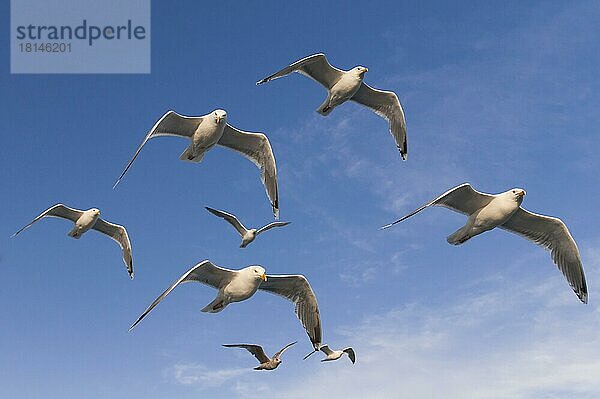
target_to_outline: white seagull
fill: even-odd
[[[325,358],[321,360],[323,362],[328,361],[332,361],[340,359],[343,355],[347,354],[353,365],[356,360],[356,356],[353,347],[348,347],[341,350],[334,350],[330,349],[328,345],[324,345],[319,348],[319,350],[326,354]],[[305,356],[303,360],[307,360],[306,359],[317,351],[316,350]]]
[[[260,362],[259,366],[255,367],[254,370],[273,370],[277,368],[281,363],[281,356],[286,349],[293,345],[297,343],[296,341],[286,345],[276,353],[270,358],[266,355],[262,347],[258,345],[250,344],[227,344],[221,345],[225,347],[230,347],[243,348],[249,351]]]
[[[216,145],[222,146],[238,152],[253,162],[261,171],[261,178],[271,204],[275,218],[279,215],[277,174],[275,158],[268,138],[262,133],[255,133],[242,131],[232,126],[227,123],[227,113],[223,110],[218,109],[206,115],[193,117],[181,115],[171,110],[165,113],[155,124],[140,145],[112,188],[116,187],[130,167],[146,142],[152,138],[162,136],[175,136],[190,139],[190,144],[180,156],[180,160],[192,162],[201,162],[206,152]]]
[[[430,206],[442,206],[468,216],[467,223],[447,238],[448,243],[455,245],[461,244],[473,237],[496,227],[515,233],[551,251],[552,259],[561,271],[580,300],[586,304],[588,300],[588,293],[586,281],[577,245],[563,221],[557,218],[533,213],[526,210],[520,206],[526,193],[523,189],[515,188],[499,194],[494,195],[479,192],[473,189],[470,184],[465,183],[449,190],[437,198],[398,220],[381,228],[387,228],[404,220]]]
[[[107,235],[119,244],[123,252],[123,260],[127,268],[130,278],[134,279],[131,244],[126,230],[123,226],[110,223],[100,218],[100,210],[93,208],[84,211],[71,208],[61,204],[56,204],[43,212],[29,223],[11,236],[14,237],[32,225],[43,217],[54,217],[72,220],[75,224],[73,228],[68,234],[71,237],[78,239],[91,228]]]
[[[205,207],[209,212],[227,221],[235,228],[242,238],[242,241],[239,248],[244,248],[254,240],[256,236],[263,232],[275,227],[282,227],[287,225],[292,222],[282,222],[278,221],[270,223],[264,226],[259,229],[254,228],[248,229],[239,221],[235,215],[219,210],[209,207]]]
[[[328,115],[335,107],[349,100],[354,101],[369,108],[377,114],[388,121],[390,132],[394,138],[398,149],[404,161],[407,156],[406,123],[403,109],[397,96],[394,92],[375,89],[363,82],[364,75],[369,69],[360,65],[348,71],[341,70],[331,65],[324,54],[320,53],[306,57],[271,75],[257,82],[257,85],[285,76],[293,72],[297,72],[311,78],[325,87],[328,91],[327,97],[316,111],[324,116]]]
[[[314,348],[319,348],[321,341],[321,325],[319,311],[316,297],[310,285],[303,275],[266,275],[263,266],[251,266],[238,270],[232,270],[219,267],[215,265],[208,260],[204,260],[193,267],[185,273],[150,304],[130,328],[130,331],[159,303],[176,287],[182,283],[193,281],[209,285],[218,290],[217,297],[200,311],[204,312],[215,313],[222,311],[228,304],[243,301],[253,296],[258,289],[282,296],[295,304],[295,312],[309,336]]]

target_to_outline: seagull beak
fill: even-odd
[[[217,124],[221,122],[222,118],[221,116],[216,116],[216,120]]]
[[[364,70],[364,72],[368,72],[369,71],[368,68],[365,67]]]
[[[524,197],[526,195],[526,191],[524,190],[522,190],[519,194],[520,197]]]
[[[267,281],[267,277],[265,273],[263,273],[260,277],[262,281]]]

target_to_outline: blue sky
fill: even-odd
[[[597,398],[600,394],[600,307],[600,236],[598,232],[598,136],[600,6],[593,2],[520,2],[447,4],[443,2],[355,2],[343,7],[308,1],[282,6],[277,2],[228,3],[210,7],[194,1],[156,2],[152,6],[152,73],[148,75],[10,75],[7,50],[0,65],[4,144],[0,165],[4,207],[0,215],[0,264],[5,284],[0,292],[0,392],[6,397],[81,398],[313,397],[448,398]],[[465,180],[484,192],[499,192],[515,186],[526,188],[525,208],[563,218],[579,245],[590,291],[590,304],[581,305],[542,248],[502,231],[492,231],[459,247],[448,246],[444,238],[465,221],[461,215],[433,208],[388,231],[377,228]],[[169,108],[184,114],[204,114],[216,108],[227,109],[229,122],[242,129],[267,133],[278,161],[281,220],[292,220],[291,226],[269,232],[242,251],[232,228],[202,209],[207,205],[234,212],[249,225],[260,225],[273,218],[255,167],[237,154],[216,148],[197,166],[178,161],[186,141],[163,137],[149,142],[116,191],[110,188],[148,129]],[[178,288],[131,333],[126,329],[149,303],[188,268],[203,258],[230,269],[260,263],[272,274],[303,273],[311,282],[319,300],[325,341],[335,347],[354,346],[358,363],[300,361],[311,346],[289,303],[264,293],[213,316],[198,311],[215,296],[210,288],[190,284]],[[333,64],[346,70],[358,64],[368,66],[367,83],[397,92],[407,115],[409,158],[402,163],[383,120],[354,104],[345,104],[325,119],[314,112],[326,92],[303,76],[292,76],[256,88],[254,82],[293,61],[314,52],[325,52]],[[14,240],[8,236],[56,201],[80,208],[99,207],[106,219],[127,225],[133,246],[136,280],[128,280],[116,244],[93,231],[77,242],[65,236],[71,225],[56,219],[43,220]],[[283,366],[271,373],[253,371],[254,361],[247,353],[220,347],[223,343],[250,342],[264,345],[269,354],[295,339],[301,342],[285,353]],[[8,25],[8,2],[1,13]],[[6,30],[0,43],[8,49]]]

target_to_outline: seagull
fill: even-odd
[[[352,100],[367,107],[388,121],[390,132],[394,138],[398,149],[403,159],[406,160],[407,154],[406,125],[404,112],[397,96],[394,92],[375,89],[363,82],[364,76],[368,68],[361,66],[357,66],[347,72],[332,66],[328,61],[325,54],[319,53],[304,58],[295,62],[281,70],[257,82],[257,85],[285,76],[293,72],[297,72],[311,78],[325,87],[328,91],[327,97],[316,111],[324,116],[328,115],[334,108],[349,100]]]
[[[100,218],[100,210],[96,208],[92,208],[84,211],[71,208],[61,204],[56,204],[43,212],[29,223],[11,236],[15,237],[21,232],[29,227],[39,220],[44,217],[54,217],[72,220],[75,224],[73,228],[68,234],[72,238],[78,239],[91,228],[107,235],[119,244],[123,252],[123,259],[130,277],[133,280],[134,274],[132,258],[132,250],[128,234],[124,226],[110,223]]]
[[[301,275],[266,275],[265,269],[260,266],[251,266],[238,270],[232,270],[219,267],[215,265],[208,260],[204,260],[194,266],[185,273],[151,303],[148,307],[133,324],[128,331],[130,331],[159,303],[176,287],[182,283],[193,281],[209,285],[218,290],[216,298],[202,309],[201,312],[216,313],[222,311],[228,304],[243,301],[253,296],[258,289],[282,296],[295,304],[295,312],[309,336],[314,348],[319,348],[321,341],[321,325],[319,311],[316,297],[310,285],[305,277]]]
[[[249,244],[255,239],[257,235],[272,228],[277,227],[282,227],[287,225],[292,222],[281,222],[279,221],[273,222],[264,226],[259,229],[254,228],[248,229],[239,221],[235,215],[209,207],[205,207],[209,212],[229,222],[238,232],[242,236],[242,241],[239,248],[245,248]]]
[[[468,216],[467,223],[447,238],[447,242],[453,245],[462,244],[471,238],[484,232],[497,227],[519,235],[549,250],[553,260],[563,274],[578,297],[584,303],[588,302],[588,293],[586,281],[577,245],[563,221],[557,218],[529,212],[520,206],[526,193],[523,189],[515,188],[496,195],[479,192],[472,188],[470,184],[465,183],[449,190],[437,198],[398,220],[381,228],[384,229],[402,221],[430,206],[442,206]]]
[[[254,370],[273,370],[277,368],[281,363],[280,357],[286,349],[293,345],[297,343],[297,341],[289,343],[276,353],[270,358],[266,355],[262,347],[258,345],[250,344],[226,344],[221,346],[228,347],[234,347],[243,348],[249,351],[260,362],[259,366],[255,367]]]
[[[323,345],[318,349],[323,352],[328,356],[321,360],[323,362],[328,361],[332,361],[340,359],[345,353],[349,358],[354,365],[356,358],[355,353],[352,347],[348,347],[344,349],[340,350],[334,350],[330,349],[328,345]],[[305,360],[310,356],[318,351],[316,350],[312,352],[305,356],[303,360]]]
[[[253,162],[261,171],[261,178],[271,204],[276,220],[279,214],[277,175],[275,158],[268,138],[262,133],[255,133],[242,131],[232,126],[227,123],[227,113],[223,110],[218,109],[206,115],[193,117],[181,115],[171,110],[167,112],[159,119],[146,136],[114,185],[113,189],[117,186],[136,158],[144,145],[152,138],[162,136],[175,136],[190,139],[190,144],[180,156],[180,160],[192,162],[201,162],[206,152],[216,145],[222,146],[238,152]]]

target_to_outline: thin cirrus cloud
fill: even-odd
[[[457,298],[445,304],[428,304],[423,301],[402,305],[367,317],[355,325],[347,325],[338,331],[338,345],[354,345],[360,355],[359,361],[351,368],[344,364],[315,364],[304,368],[301,375],[272,381],[258,392],[251,389],[253,381],[237,373],[231,390],[241,398],[251,399],[273,395],[287,399],[325,396],[329,399],[356,397],[382,398],[429,397],[489,399],[524,399],[568,397],[595,398],[600,388],[600,339],[597,332],[600,328],[600,307],[589,309],[576,303],[559,273],[538,257],[525,255],[522,259],[489,278],[452,289],[452,295]],[[599,277],[600,251],[600,246],[585,253],[591,280]],[[548,278],[540,281],[521,273],[527,267],[548,267]],[[215,374],[230,375],[236,374],[223,371]]]

